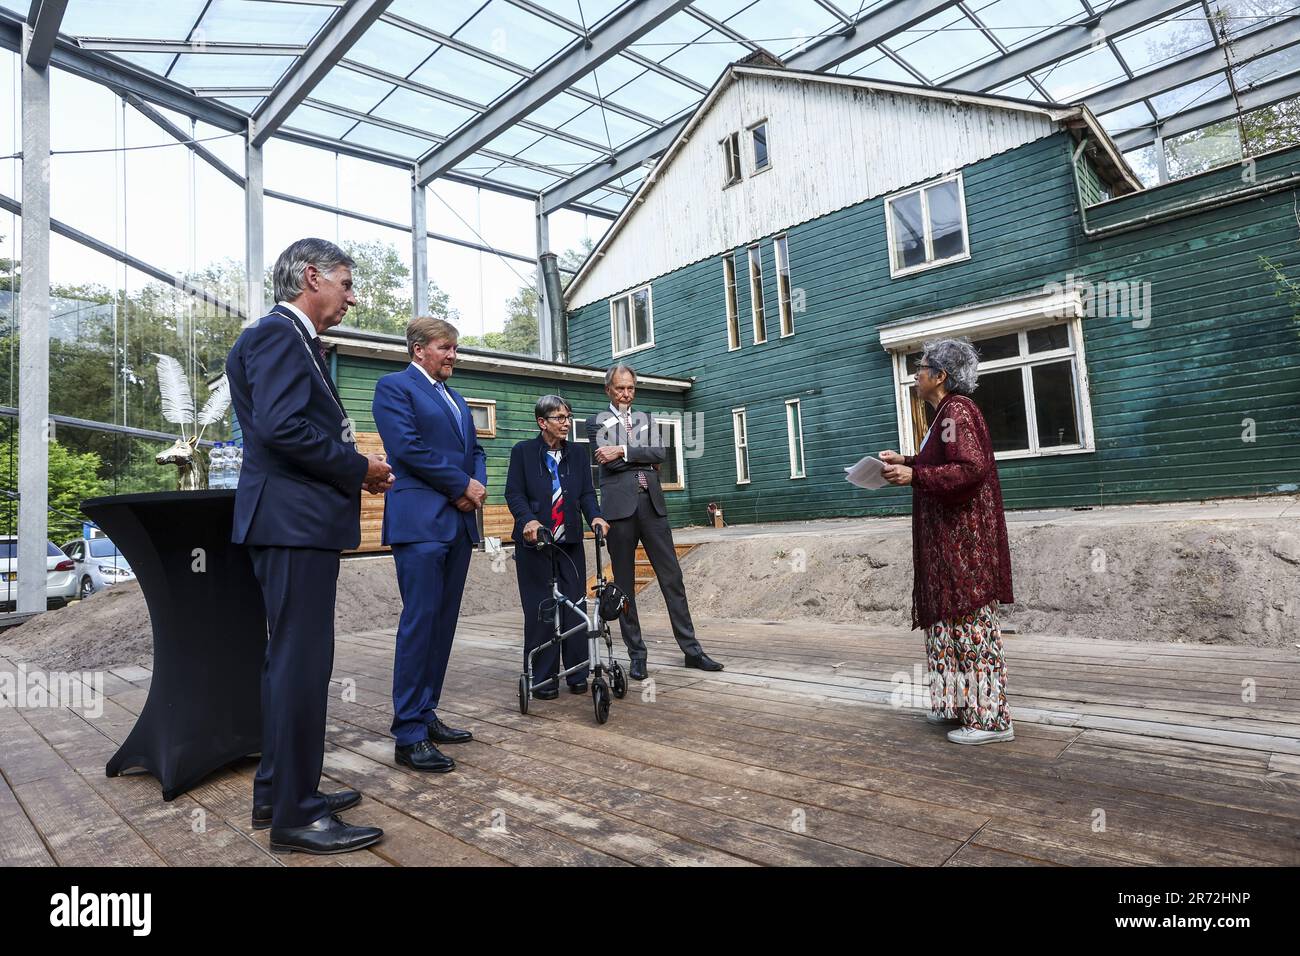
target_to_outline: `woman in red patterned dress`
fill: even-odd
[[[926,344],[916,372],[917,395],[934,409],[932,423],[916,456],[881,451],[886,481],[913,487],[913,539],[914,561],[913,628],[925,628],[929,674],[932,723],[961,723],[947,737],[958,744],[979,744],[1015,739],[1006,694],[1006,673],[998,614],[999,604],[1013,602],[1009,548],[997,467],[986,421],[969,395],[976,387],[979,356],[969,341],[948,339]]]

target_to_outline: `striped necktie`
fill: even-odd
[[[624,417],[624,423],[629,445],[631,444],[632,428],[630,407]],[[648,490],[648,481],[644,471],[638,470],[636,473],[638,483],[641,489]]]
[[[544,456],[551,475],[552,483],[551,510],[551,529],[554,541],[558,543],[563,542],[564,532],[564,500],[558,460],[548,452]]]

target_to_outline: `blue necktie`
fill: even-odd
[[[463,420],[459,408],[446,389],[444,383],[438,382],[435,386],[444,399],[452,409],[459,433],[463,442],[465,437]]]
[[[554,541],[561,542],[564,536],[564,525],[563,508],[564,502],[558,461],[551,454],[546,454],[545,459],[551,475],[552,483],[551,510],[551,529]]]

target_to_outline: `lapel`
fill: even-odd
[[[318,369],[327,389],[342,410],[341,398],[333,381],[316,348],[312,343],[298,317],[278,304],[270,311],[287,319],[303,341],[314,366]]]
[[[443,412],[452,428],[453,434],[465,448],[464,416],[462,412],[460,425],[447,402],[420,369],[409,363],[406,372],[415,382],[417,387],[430,397],[437,407]],[[456,398],[448,387],[447,394],[454,399]],[[459,401],[457,407],[459,412]]]

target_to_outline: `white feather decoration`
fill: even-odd
[[[158,353],[153,353],[158,359],[157,373],[159,382],[162,414],[166,421],[184,426],[190,424],[194,418],[194,404],[187,377],[179,361],[172,357]]]
[[[209,395],[197,419],[197,426],[206,426],[214,423],[221,419],[230,405],[231,399],[228,378],[223,374],[210,390]]]

